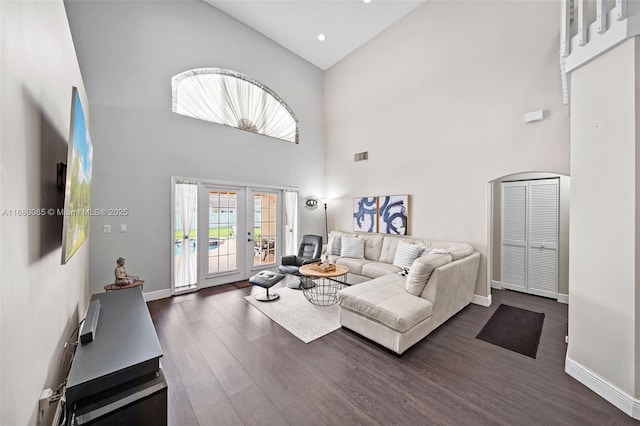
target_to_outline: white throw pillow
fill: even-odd
[[[460,243],[452,246],[448,248],[448,253],[452,256],[452,260],[458,260],[468,256],[472,254],[474,250],[473,247],[465,243]]]
[[[394,259],[393,265],[402,268],[410,268],[415,259],[417,259],[420,254],[421,249],[420,246],[404,242],[399,240]]]
[[[429,254],[449,254],[449,253],[448,249],[433,248],[430,252]]]
[[[452,262],[450,254],[433,254],[433,253],[426,256],[420,257],[415,260],[411,266],[406,279],[405,288],[407,292],[416,296],[420,296],[426,285],[433,271],[437,268]]]
[[[364,239],[355,237],[351,237],[343,236],[341,240],[341,247],[340,256],[342,257],[364,259]]]
[[[339,256],[341,252],[341,238],[340,236],[336,236],[330,235],[328,240],[327,249],[327,254]]]
[[[429,246],[421,245],[420,248],[421,249],[420,256],[425,256],[431,253],[434,249],[433,247]]]

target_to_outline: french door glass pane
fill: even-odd
[[[237,218],[238,196],[236,192],[232,191],[221,191],[211,190],[209,193],[209,222],[208,273],[213,274],[237,269],[237,237],[236,233],[237,225]]]
[[[254,193],[254,266],[258,266],[262,265],[275,263],[277,219],[276,210],[276,194],[264,193]]]

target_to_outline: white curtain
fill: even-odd
[[[196,227],[197,197],[197,184],[193,183],[184,183],[180,182],[175,184],[175,201],[178,212],[178,215],[183,234],[183,238],[179,257],[175,275],[175,287],[178,288],[192,285],[197,283],[197,249],[193,254],[191,251],[191,243],[190,232]]]
[[[217,123],[265,135],[295,143],[298,143],[298,125],[297,118],[281,98],[266,86],[246,76],[233,71],[215,68],[193,69],[172,77],[172,89],[173,93],[172,108],[173,112],[199,119]]]
[[[284,193],[285,221],[285,243],[284,250],[286,255],[297,254],[298,229],[297,228],[298,204],[298,190],[286,189]]]

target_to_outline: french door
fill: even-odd
[[[173,190],[175,216],[173,221],[172,238],[175,242],[173,270],[173,290],[174,294],[248,279],[259,270],[275,267],[282,253],[283,225],[282,190],[198,181],[175,181]]]
[[[198,229],[200,240],[204,242],[198,251],[199,263],[199,287],[206,287],[244,280],[246,256],[242,236],[245,232],[246,224],[246,189],[242,187],[215,185],[203,183],[200,187],[200,196],[199,211],[200,225]]]

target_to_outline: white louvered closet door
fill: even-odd
[[[502,282],[504,288],[521,291],[526,291],[527,235],[527,209],[528,187],[527,182],[508,182],[502,184],[502,255],[501,259],[502,269]]]
[[[546,180],[530,181],[529,186],[529,227],[528,250],[528,272],[527,281],[529,293],[548,297],[557,298],[558,276],[558,228],[559,198],[559,179],[544,179]]]
[[[558,228],[559,206],[559,179],[544,179],[529,181],[505,182],[502,186],[502,254],[501,264],[502,276],[501,280],[504,288],[525,292],[547,297],[557,298],[558,266]]]

